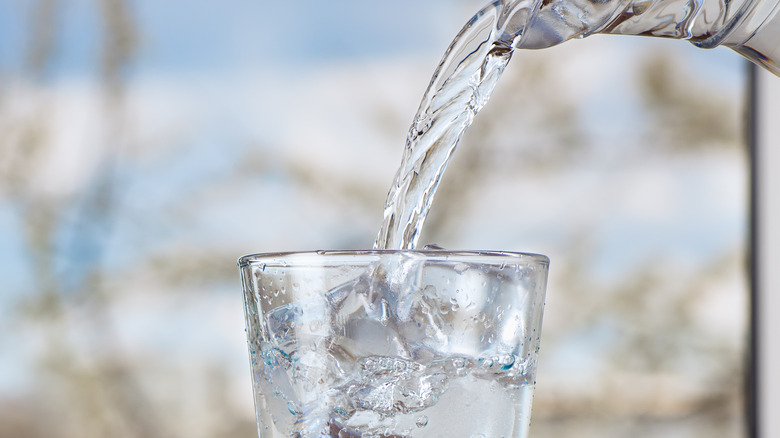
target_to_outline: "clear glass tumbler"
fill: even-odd
[[[408,251],[323,251],[250,255],[238,260],[244,291],[246,325],[259,437],[443,437],[450,438],[527,437],[549,259],[540,255],[498,252]]]

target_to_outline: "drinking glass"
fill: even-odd
[[[526,437],[529,425],[549,259],[541,255],[503,252],[405,251],[328,251],[248,255],[239,260],[244,296],[246,327],[258,429],[260,438],[285,437],[398,437],[495,438]]]

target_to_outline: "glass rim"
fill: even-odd
[[[439,259],[443,261],[476,261],[480,259],[491,260],[498,260],[505,259],[514,263],[519,262],[534,263],[549,266],[549,258],[543,254],[533,253],[508,251],[478,250],[418,249],[420,250],[370,249],[368,250],[321,250],[258,253],[241,256],[237,261],[240,268],[249,267],[255,265],[276,265],[283,266],[302,265],[324,260],[343,258],[354,261],[359,260],[371,261],[383,256],[401,255],[426,259]]]

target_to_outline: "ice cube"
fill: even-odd
[[[360,381],[348,388],[348,395],[356,410],[375,412],[383,416],[392,416],[398,413],[406,414],[420,411],[435,404],[447,389],[449,379],[440,367],[430,367],[411,360],[406,360],[396,357],[376,357],[363,358],[359,364],[360,374]]]

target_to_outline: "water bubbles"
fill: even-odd
[[[361,364],[361,366],[362,370],[369,373],[373,372],[376,368],[377,364],[374,360],[370,358],[366,358]]]
[[[514,364],[515,362],[515,356],[513,355],[502,355],[497,358],[498,366],[499,364],[502,370],[507,370],[511,368]]]
[[[423,428],[427,426],[429,420],[427,416],[425,415],[421,415],[423,416],[418,417],[415,423],[418,428]]]

